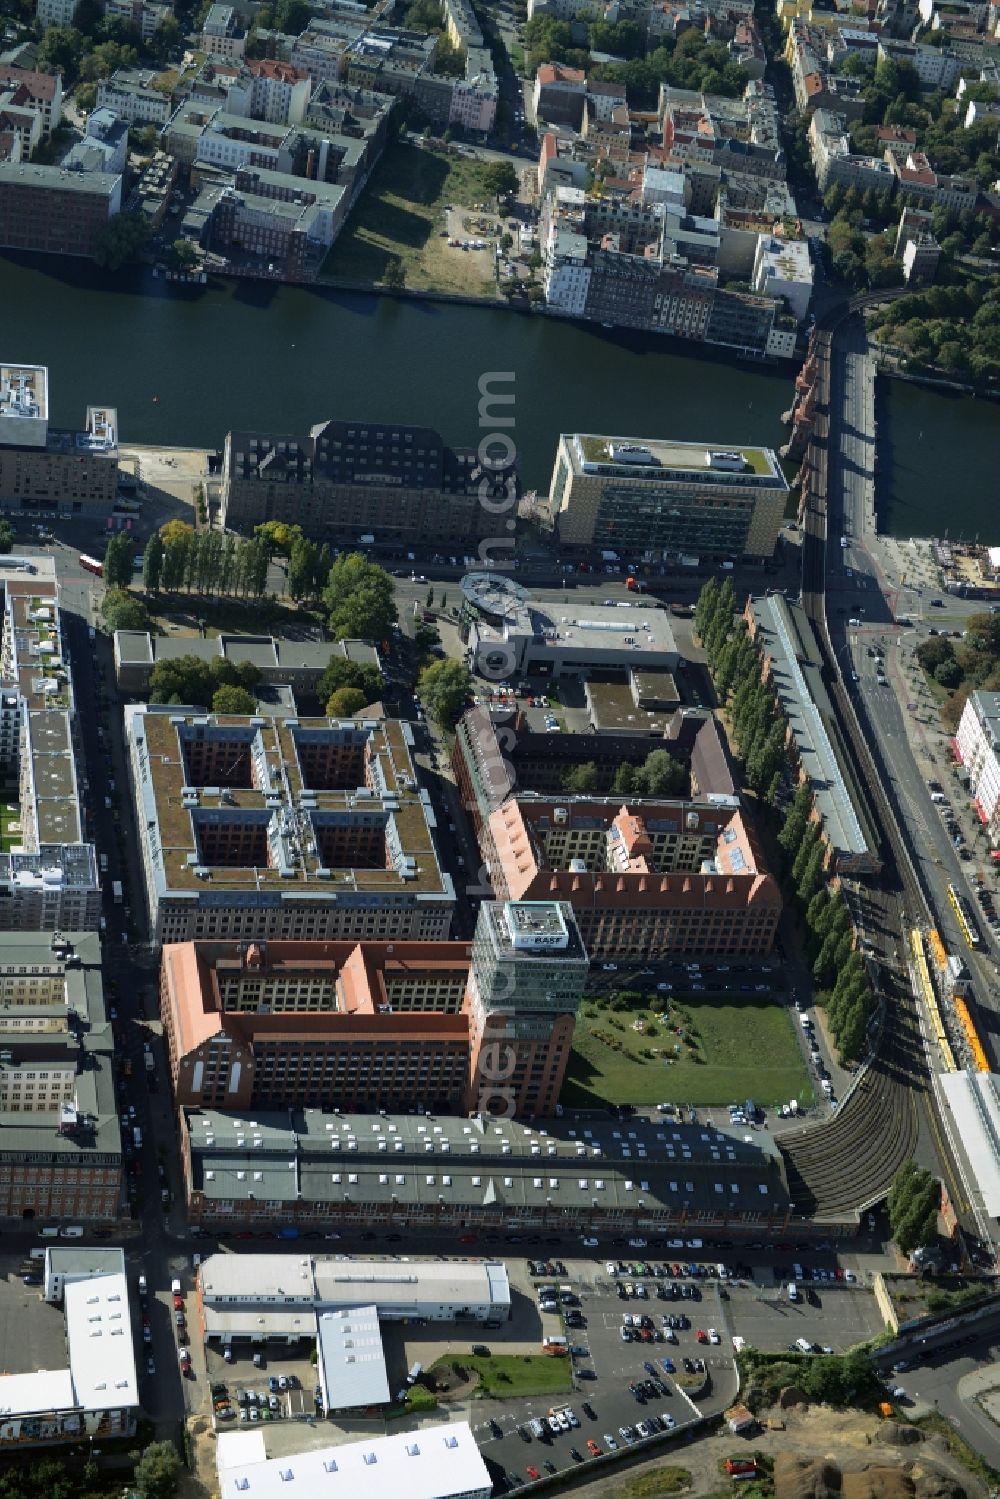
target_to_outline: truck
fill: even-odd
[[[147,1073],[153,1073],[155,1070],[155,1061],[152,1052],[149,1050],[145,1050],[144,1057],[145,1069]]]
[[[99,857],[100,869],[102,874],[107,874],[109,866],[108,855],[105,853],[101,853]]]
[[[568,1341],[566,1337],[562,1335],[549,1335],[544,1338],[542,1342],[542,1348],[544,1353],[552,1355],[568,1355]]]
[[[601,559],[605,562],[617,562],[619,558],[618,554],[612,550],[601,550]]]
[[[121,881],[115,880],[112,884],[112,891],[113,899],[115,904],[122,904],[123,900],[123,887]]]
[[[142,1133],[139,1126],[133,1126],[133,1137],[134,1143],[136,1150],[141,1149],[142,1145]]]

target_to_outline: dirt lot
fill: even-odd
[[[492,248],[470,252],[446,245],[450,220],[452,237],[488,238],[483,232],[459,227],[467,221],[500,222],[493,215],[471,209],[486,197],[481,163],[401,141],[386,151],[350,221],[325,262],[324,277],[365,284],[383,281],[387,266],[395,259],[403,266],[406,287],[477,296],[493,296],[495,289],[492,270]]]

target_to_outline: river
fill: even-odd
[[[779,446],[785,437],[779,414],[791,403],[792,373],[686,352],[656,337],[485,308],[244,282],[225,282],[202,288],[171,287],[144,271],[111,278],[85,263],[48,259],[34,265],[0,259],[0,357],[47,364],[50,374],[50,420],[57,426],[81,425],[88,403],[117,407],[121,442],[219,447],[230,428],[297,433],[331,416],[434,426],[453,445],[477,445],[480,378],[492,372],[515,372],[514,436],[525,486],[547,490],[558,433],[568,430]],[[1000,542],[1000,518],[995,518],[998,408],[985,402],[944,397],[896,381],[880,385],[880,508],[883,526],[902,536],[943,530]]]

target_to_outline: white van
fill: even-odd
[[[942,804],[947,800],[944,794],[940,792],[931,792],[930,797],[931,801],[936,804]]]
[[[796,1304],[799,1300],[799,1291],[796,1282],[793,1281],[788,1283],[787,1292],[788,1301]]]
[[[804,1354],[809,1354],[813,1352],[812,1344],[804,1338],[797,1338],[795,1342],[796,1349]]]
[[[75,1239],[82,1238],[84,1234],[84,1230],[82,1226],[66,1226],[59,1229],[60,1237],[68,1239]]]

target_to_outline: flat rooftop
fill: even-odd
[[[138,803],[139,826],[159,894],[201,890],[333,896],[357,893],[453,899],[452,882],[439,865],[433,835],[436,822],[429,796],[417,786],[411,726],[396,720],[291,719],[218,716],[187,708],[163,709],[128,706],[124,715]]]
[[[44,366],[0,361],[0,437],[2,437],[2,422],[4,418],[19,418],[26,417],[44,422],[48,420],[48,369]]]
[[[821,677],[821,659],[812,628],[800,606],[791,604],[779,592],[751,599],[750,606],[756,625],[758,645],[772,660],[772,683],[787,718],[804,773],[809,780],[830,844],[841,861],[862,859],[872,855],[872,843],[862,824],[847,776],[843,754],[839,754],[833,740],[833,715]]]
[[[674,477],[688,481],[695,475],[701,482],[728,488],[737,488],[753,479],[769,481],[767,486],[785,490],[789,487],[773,450],[756,446],[694,443],[669,440],[602,436],[587,434],[567,434],[565,440],[578,472],[586,465],[598,465],[638,481],[648,480],[652,482]],[[728,467],[712,466],[712,457],[723,453],[730,462]]]
[[[369,1438],[267,1460],[263,1432],[219,1434],[217,1457],[220,1499],[295,1499],[313,1499],[318,1490],[327,1499],[356,1499],[360,1495],[414,1499],[486,1498],[492,1491],[492,1480],[467,1421],[454,1421],[447,1424],[421,1427],[418,1431]],[[249,1438],[258,1438],[251,1450]]]
[[[629,681],[623,680],[596,680],[592,678],[586,682],[586,692],[595,728],[648,736],[665,736],[669,729],[673,714],[673,707],[655,711],[637,706]],[[664,672],[654,674],[660,679],[655,694],[661,698],[671,698],[675,707],[679,698],[672,674]],[[649,749],[667,746],[652,743]]]
[[[377,1310],[373,1304],[345,1310],[326,1311],[317,1317],[318,1370],[323,1388],[325,1409],[333,1411],[388,1404],[391,1398]]]

